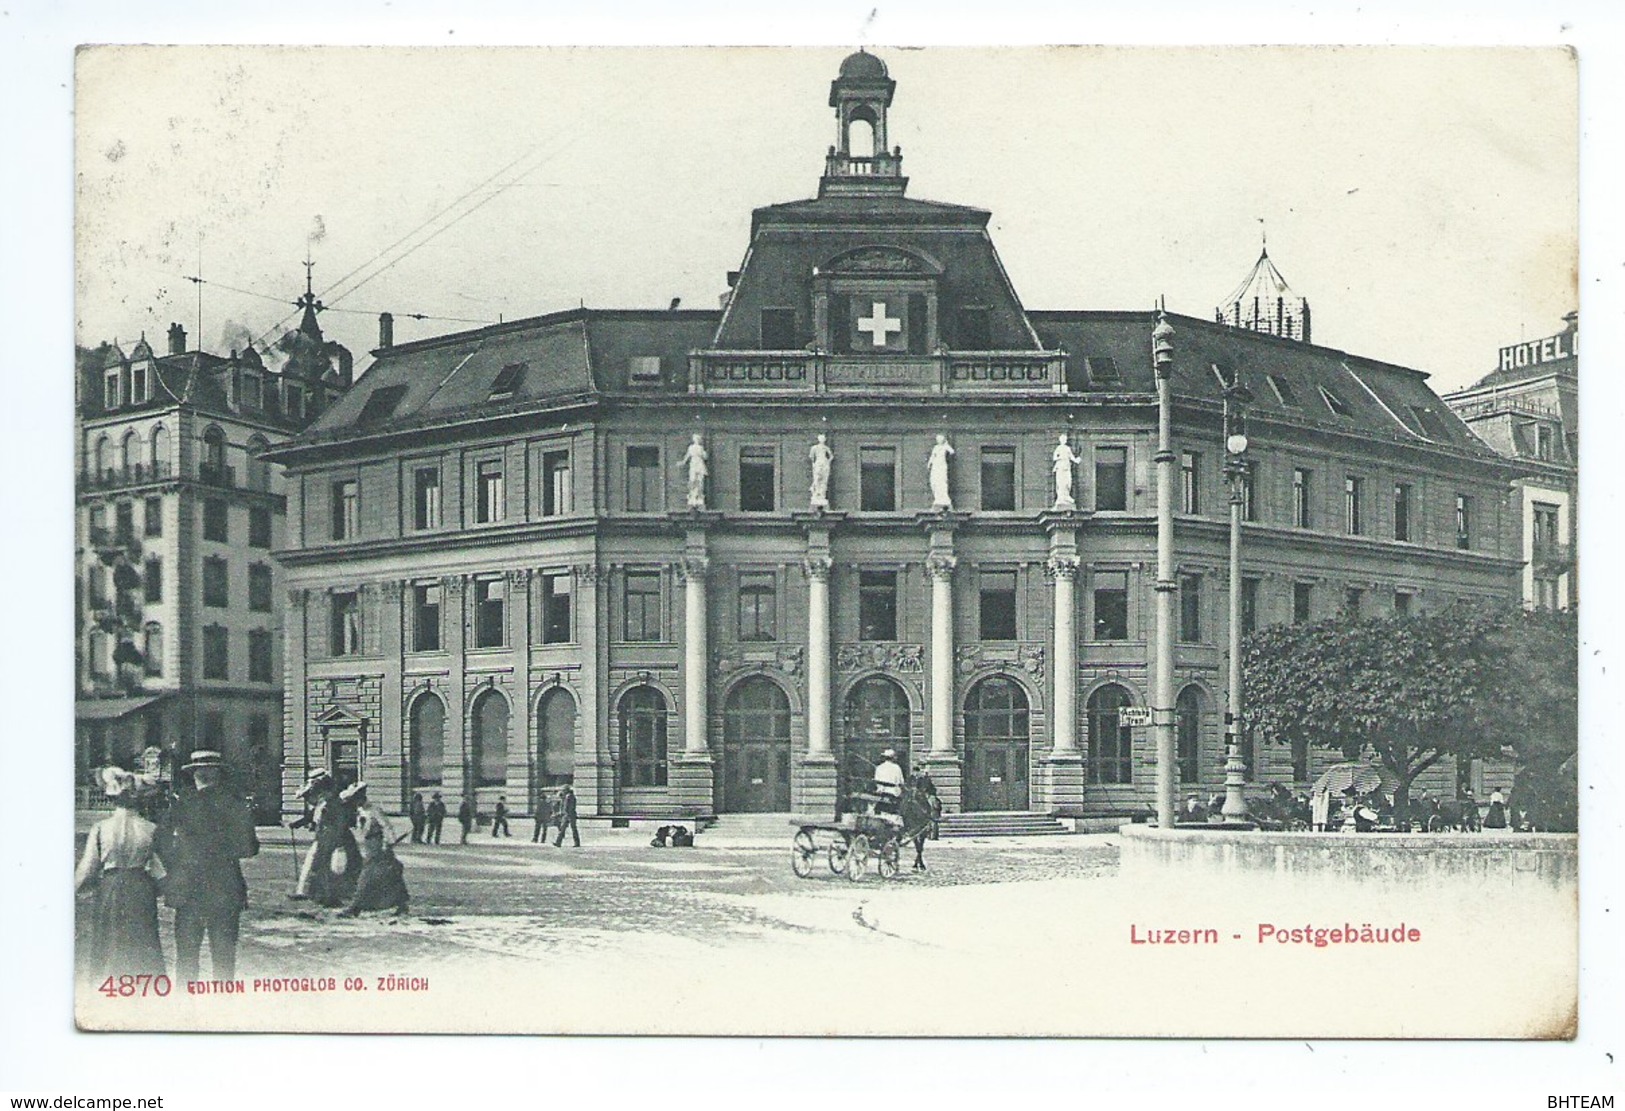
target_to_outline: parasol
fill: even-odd
[[[1351,762],[1335,764],[1326,769],[1315,782],[1314,791],[1333,794],[1346,793],[1357,795],[1366,795],[1378,791],[1391,792],[1397,784],[1397,779],[1390,771],[1377,765]]]

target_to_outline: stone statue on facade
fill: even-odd
[[[1067,432],[1061,432],[1059,436],[1058,443],[1052,454],[1052,471],[1055,483],[1055,498],[1053,509],[1057,511],[1072,511],[1078,508],[1073,494],[1074,483],[1074,467],[1082,462],[1081,456],[1077,455],[1069,444]]]
[[[810,509],[825,510],[829,509],[828,490],[833,453],[827,443],[826,433],[819,433],[815,442],[808,451],[811,464]]]
[[[932,509],[952,509],[949,487],[949,458],[956,453],[944,434],[939,433],[936,437],[936,442],[930,453],[928,464],[928,476],[932,499]]]
[[[687,474],[687,507],[691,509],[705,509],[705,482],[708,475],[708,452],[704,446],[702,434],[694,433],[684,457]]]

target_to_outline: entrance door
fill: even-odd
[[[782,812],[790,810],[791,749],[790,732],[790,710],[786,696],[776,683],[758,675],[742,682],[731,690],[724,708],[721,812]]]
[[[340,790],[357,781],[360,777],[361,736],[358,730],[344,729],[331,732],[328,738],[330,769]]]
[[[978,683],[968,694],[965,712],[965,764],[964,803],[966,811],[999,811],[1026,810],[1029,806],[1029,724],[1028,703],[1023,689],[1014,680],[994,675]]]
[[[843,801],[850,792],[870,792],[873,788],[873,771],[887,749],[893,749],[905,774],[909,773],[911,714],[907,697],[901,687],[890,679],[874,676],[862,680],[851,689],[845,702],[845,724],[841,760],[838,770],[838,798]]]

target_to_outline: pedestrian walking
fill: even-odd
[[[496,838],[499,834],[499,829],[501,836],[512,837],[509,828],[508,813],[504,797],[499,797],[495,806],[491,837]]]
[[[422,843],[427,819],[427,811],[420,792],[414,793],[409,804],[408,815],[411,828],[411,843],[416,844]]]
[[[247,887],[238,861],[257,855],[259,846],[248,804],[225,787],[222,754],[215,750],[195,750],[181,772],[191,776],[192,786],[179,791],[155,834],[155,850],[169,874],[164,900],[175,912],[176,976],[181,982],[197,980],[203,938],[208,937],[214,979],[234,979],[240,916],[247,903]]]
[[[309,827],[314,831],[314,840],[305,857],[292,898],[296,900],[311,899],[326,907],[342,906],[352,897],[361,871],[360,854],[352,831],[349,809],[341,799],[336,781],[325,768],[313,771],[297,796],[305,800],[309,809],[305,815],[291,824],[291,828]]]
[[[554,823],[553,812],[553,800],[547,792],[543,791],[539,793],[533,817],[533,843],[546,843],[549,831]]]
[[[1507,808],[1502,792],[1497,789],[1492,792],[1489,799],[1488,807],[1482,823],[1484,829],[1506,829],[1508,825]]]
[[[165,877],[164,867],[153,851],[157,827],[137,813],[143,799],[156,792],[156,782],[119,768],[108,767],[98,772],[102,790],[115,806],[114,813],[91,828],[75,877],[77,890],[94,889],[95,897],[85,968],[96,979],[113,976],[166,973],[166,966],[160,942],[157,905],[158,882]]]
[[[466,844],[471,830],[477,818],[475,806],[471,797],[465,796],[459,806],[458,817],[461,827],[461,836],[460,843]]]
[[[556,807],[557,838],[554,843],[556,847],[561,847],[567,827],[572,836],[574,847],[580,847],[581,843],[577,826],[577,809],[576,798],[572,788],[568,783],[561,788]]]
[[[426,811],[425,843],[432,843],[437,845],[441,844],[442,827],[447,814],[447,809],[440,792],[434,792]]]
[[[397,840],[383,812],[369,802],[366,782],[359,781],[342,791],[341,798],[356,810],[363,863],[359,882],[349,906],[340,912],[340,917],[357,917],[361,911],[393,909],[397,915],[407,914],[408,892],[404,880],[404,869],[392,849]]]

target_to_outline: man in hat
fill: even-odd
[[[874,773],[874,789],[879,798],[875,808],[877,813],[899,814],[905,779],[903,771],[897,760],[897,751],[890,747],[882,752],[882,760],[876,767]]]
[[[564,836],[567,829],[572,835],[574,847],[582,847],[577,824],[577,806],[576,797],[570,784],[566,783],[561,787],[554,811],[557,825],[557,837],[554,843],[555,847],[562,847]]]
[[[432,843],[437,845],[441,843],[442,826],[447,814],[447,808],[440,792],[434,792],[426,812],[426,824],[424,838],[424,843]]]
[[[197,980],[203,938],[208,937],[214,978],[224,980],[233,979],[241,911],[247,906],[247,889],[238,860],[256,855],[259,849],[251,814],[245,800],[225,789],[223,759],[217,750],[195,750],[181,772],[191,774],[193,787],[180,789],[157,832],[156,849],[169,875],[164,901],[175,910],[176,973],[180,981]]]

